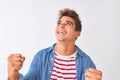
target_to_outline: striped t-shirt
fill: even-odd
[[[76,67],[75,63],[76,51],[73,55],[67,56],[63,56],[56,52],[55,51],[55,55],[54,53],[55,57],[54,65],[51,77],[51,80],[76,80]]]

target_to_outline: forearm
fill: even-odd
[[[8,80],[18,80],[18,72],[16,71],[12,72],[9,72],[8,75]]]
[[[23,80],[24,76],[20,73],[18,73],[17,77],[15,76],[8,76],[8,80]]]

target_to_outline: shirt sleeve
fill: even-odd
[[[86,80],[85,79],[84,75],[86,70],[89,68],[96,68],[95,64],[94,63],[91,58],[90,58],[87,54],[83,60],[83,62],[82,67],[83,65],[82,70],[82,80]]]
[[[39,60],[37,59],[39,59],[38,56],[39,55],[35,55],[30,66],[29,70],[25,76],[24,75],[24,80],[36,80],[37,78],[37,68],[38,62]]]

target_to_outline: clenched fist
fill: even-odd
[[[16,53],[18,54],[12,54],[9,56],[8,57],[8,76],[9,80],[18,80],[18,72],[22,67],[23,63],[25,59],[25,57],[24,57],[20,54]]]
[[[102,72],[94,68],[90,68],[86,70],[85,76],[85,80],[102,80]]]

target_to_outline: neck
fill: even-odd
[[[56,47],[55,45],[55,50],[60,54],[66,56],[72,55],[76,50],[75,45],[75,43],[67,43],[57,42]]]

